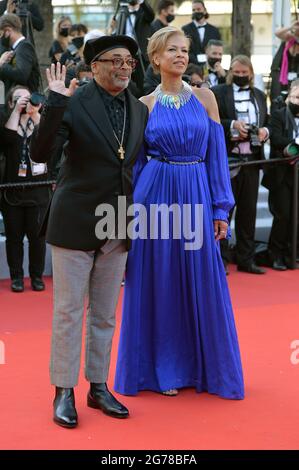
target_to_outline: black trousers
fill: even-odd
[[[251,166],[241,168],[240,172],[231,180],[232,188],[235,200],[235,205],[236,209],[235,216],[236,248],[236,262],[238,266],[247,266],[254,261],[254,257],[255,243],[254,245],[256,216],[259,182],[259,168]],[[221,240],[221,249],[222,257],[225,261],[229,261],[228,240]],[[229,221],[231,221],[234,209],[231,210],[229,217]]]
[[[293,191],[292,184],[286,180],[277,188],[269,191],[269,209],[273,216],[273,221],[269,241],[269,254],[273,260],[279,256],[285,257],[290,257],[290,252],[292,232],[292,211]]]
[[[11,279],[22,279],[24,274],[23,267],[23,258],[24,254],[23,245],[24,236],[27,236],[29,243],[29,273],[31,278],[42,276],[44,270],[46,249],[45,239],[38,236],[39,229],[47,207],[41,206],[26,207],[10,205],[3,201],[2,207],[2,211],[5,229],[6,239],[6,247],[7,261],[9,266]]]

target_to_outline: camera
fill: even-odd
[[[40,105],[40,104],[44,104],[45,100],[45,96],[37,92],[33,92],[29,98],[28,102],[33,106],[36,107]],[[20,115],[25,114],[26,114],[26,108],[27,106],[25,105],[22,110]],[[16,97],[13,101],[14,106],[16,106],[17,100],[18,102],[19,97]]]
[[[285,147],[283,151],[283,155],[288,158],[291,157],[299,157],[299,145],[296,140],[292,142]]]
[[[273,101],[273,102],[276,106],[275,109],[281,109],[286,106],[286,99],[288,95],[288,91],[281,91],[280,95],[277,96]]]
[[[249,135],[250,146],[252,151],[257,150],[262,146],[262,144],[259,139],[258,132],[259,130],[257,126],[252,124],[248,124],[246,127],[247,130]]]
[[[27,17],[28,13],[28,6],[29,0],[14,0],[15,5],[17,10],[16,13],[19,17]]]
[[[248,137],[247,141],[251,142],[250,143],[250,146],[252,151],[258,151],[262,144],[259,139],[258,133],[259,129],[256,125],[250,124],[246,124],[246,129],[248,133]],[[241,141],[239,131],[236,129],[232,128],[230,131],[231,139],[233,141]]]

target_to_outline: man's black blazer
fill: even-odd
[[[11,61],[11,62],[0,67],[0,80],[4,81],[6,94],[12,86],[18,85],[28,86],[31,91],[38,91],[40,82],[40,75],[37,56],[33,45],[27,40],[22,40],[15,49],[15,55]]]
[[[233,86],[231,85],[222,84],[214,87],[213,86],[212,90],[215,94],[218,105],[221,122],[224,129],[228,155],[230,153],[235,144],[235,143],[230,140],[230,129],[232,121],[237,119],[234,102],[234,95]],[[268,125],[268,117],[267,110],[266,97],[264,93],[260,90],[254,87],[252,90],[252,96],[256,101],[258,107],[259,113],[259,127],[264,127]],[[263,147],[262,145],[261,151],[257,156],[257,158],[264,158]]]
[[[270,159],[275,158],[283,158],[283,151],[286,146],[294,140],[293,134],[294,126],[289,114],[288,107],[277,110],[275,110],[271,116],[270,129],[271,148],[270,155]],[[262,185],[271,190],[278,188],[282,184],[286,182],[291,185],[293,180],[293,167],[288,164],[278,164],[272,166],[272,165],[266,167],[264,176],[262,180]]]
[[[29,5],[28,3],[28,10],[31,14],[32,27],[38,31],[42,31],[44,27],[44,21],[40,13],[38,6],[34,3],[30,3]],[[7,0],[4,0],[0,1],[0,16],[3,15],[7,8]]]
[[[219,30],[214,26],[208,23],[206,24],[205,29],[205,33],[203,42],[200,41],[198,30],[194,22],[192,22],[182,27],[182,29],[187,37],[188,36],[191,40],[189,55],[191,63],[198,64],[197,54],[205,54],[205,50],[208,42],[210,39],[221,40],[221,36]]]
[[[118,144],[116,140],[100,94],[94,81],[80,88],[70,99],[52,92],[42,114],[39,126],[35,129],[31,141],[31,157],[34,162],[45,162],[62,153],[63,145],[65,157],[59,173],[57,185],[44,224],[42,231],[46,229],[46,238],[49,243],[61,247],[86,251],[98,249],[105,241],[98,239],[95,234],[95,227],[100,218],[94,214],[98,204],[108,203],[117,208],[119,195],[127,196],[128,205],[132,203],[132,175],[133,167],[137,154],[143,143],[144,132],[147,121],[148,113],[147,107],[126,90],[126,94],[129,105],[130,129],[126,150],[125,161],[120,161],[118,154]]]

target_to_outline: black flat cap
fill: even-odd
[[[85,63],[88,65],[98,56],[109,50],[122,47],[128,49],[132,56],[135,56],[138,50],[138,46],[135,40],[129,36],[123,35],[117,35],[113,36],[104,36],[94,39],[87,41],[85,45],[83,54],[84,54]]]

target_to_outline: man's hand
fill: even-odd
[[[215,240],[217,241],[221,239],[225,239],[227,235],[228,225],[228,223],[222,220],[214,220],[214,230]]]
[[[12,51],[7,51],[3,53],[0,58],[0,67],[5,64],[10,62],[14,54],[14,52]]]
[[[16,3],[15,5],[14,0],[8,0],[7,7],[7,12],[10,13],[15,13],[16,11]]]
[[[269,133],[268,133],[266,128],[259,128],[258,130],[258,134],[259,140],[260,142],[264,142],[266,140],[269,135]]]
[[[233,125],[233,128],[238,130],[241,139],[247,139],[248,135],[247,125],[244,121],[240,120],[241,121],[236,120]]]
[[[219,77],[225,77],[226,75],[226,73],[222,66],[220,62],[216,62],[214,66],[214,69],[218,76]]]
[[[61,64],[58,62],[56,65],[52,63],[51,67],[46,70],[46,74],[49,87],[50,90],[65,96],[69,97],[73,95],[77,87],[76,81],[77,82],[76,78],[71,80],[69,88],[66,88],[65,84],[66,72],[66,67],[64,66],[61,67]]]

